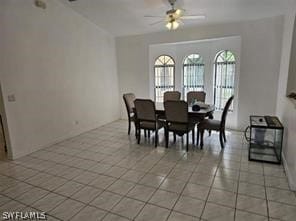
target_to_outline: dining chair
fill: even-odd
[[[222,113],[221,120],[205,119],[201,122],[198,125],[198,129],[197,144],[199,140],[199,132],[201,139],[200,144],[201,150],[203,147],[203,140],[204,130],[212,130],[219,131],[219,136],[221,148],[224,148],[224,142],[226,142],[225,127],[226,119],[228,112],[228,111],[233,100],[234,96],[231,96],[228,100],[225,105]]]
[[[178,91],[167,91],[165,92],[164,93],[163,102],[169,101],[170,100],[179,101],[181,98],[181,93]],[[159,115],[159,119],[164,122],[166,121],[165,115]],[[174,142],[176,142],[176,135],[174,132]]]
[[[158,141],[158,130],[162,128],[164,125],[162,122],[158,121],[156,114],[155,108],[155,104],[152,100],[148,99],[137,99],[134,101],[136,113],[136,118],[137,138],[138,144],[140,143],[141,135],[141,129],[142,129],[155,132],[155,147],[157,147]]]
[[[204,104],[206,96],[206,92],[202,91],[189,91],[187,94],[187,100],[188,104],[192,104],[195,100],[201,102],[203,102]],[[195,123],[199,123],[201,121],[200,118],[192,118],[191,120],[195,121]],[[214,119],[214,118],[213,114],[209,114],[208,117],[210,119]],[[209,134],[210,137],[211,135],[211,130],[208,130]],[[197,135],[198,137],[198,134]]]
[[[178,100],[176,101],[180,100],[181,96],[181,93],[178,91],[166,91],[164,94],[163,101],[165,102],[169,100],[174,100],[174,101]]]
[[[195,100],[201,102],[205,102],[206,94],[204,91],[189,91],[187,94],[187,100],[188,104],[192,104]]]
[[[203,102],[205,102],[206,94],[204,91],[190,91],[188,92],[187,93],[187,101],[189,105],[191,105],[196,101],[205,103]],[[189,121],[193,121],[193,123],[197,124],[203,120],[203,118],[197,117],[190,117]],[[208,116],[213,119],[213,117],[212,115]],[[209,130],[209,134],[211,133]],[[198,137],[198,134],[197,135]],[[197,144],[198,146],[198,143]]]
[[[127,94],[123,94],[123,99],[125,104],[128,117],[128,135],[130,134],[131,126],[131,122],[133,122],[135,123],[134,104],[134,100],[136,99],[134,94],[132,93],[125,93]],[[136,124],[135,126],[135,132],[136,130]]]
[[[183,136],[186,132],[186,150],[188,153],[189,133],[191,130],[192,132],[192,142],[194,145],[194,129],[195,125],[193,122],[189,121],[188,112],[188,106],[187,102],[183,101],[175,101],[169,100],[164,103],[165,114],[166,118],[165,133],[166,145],[166,149],[168,146],[169,136],[169,132],[171,131],[180,136]]]

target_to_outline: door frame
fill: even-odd
[[[4,98],[3,94],[1,80],[0,82],[0,108],[1,120],[0,118],[2,124],[2,128],[0,128],[3,132],[4,140],[5,144],[5,150],[7,159],[12,159],[12,153],[10,139],[7,120],[6,114],[6,110],[5,107]]]

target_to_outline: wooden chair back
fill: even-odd
[[[187,102],[183,101],[177,101],[169,100],[164,103],[164,104],[166,119],[169,122],[178,123],[182,123],[187,124],[188,122],[188,106]]]
[[[234,98],[234,96],[231,96],[227,101],[224,107],[221,118],[221,127],[225,127],[226,119],[230,106]]]
[[[164,102],[171,100],[177,101],[180,100],[181,96],[181,93],[178,91],[166,91],[164,94]]]
[[[148,99],[137,99],[134,101],[136,112],[136,114],[137,120],[144,121],[156,121],[155,104],[152,100]]]
[[[187,94],[187,100],[188,104],[192,104],[192,103],[195,99],[200,102],[205,102],[206,94],[204,91],[189,91]]]

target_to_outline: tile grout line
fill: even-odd
[[[176,166],[177,164],[176,162],[173,168],[172,166],[172,168],[169,173],[165,176],[163,180],[154,191],[151,195],[146,201],[144,205],[139,211],[135,217],[132,219],[134,220],[139,216],[145,207],[154,195],[159,189],[159,188],[166,178]],[[145,173],[145,175],[141,178],[144,178],[149,172],[150,171],[152,170],[157,163],[150,169],[150,170]],[[158,161],[159,162],[163,159],[165,155]],[[177,163],[179,161],[178,159]]]
[[[173,205],[172,209],[169,209],[165,207],[161,206],[158,205],[150,202],[150,204],[149,202],[154,195],[158,190],[160,190],[168,192],[175,193],[175,192],[167,190],[161,189],[160,188],[161,185],[164,181],[175,168],[177,169],[179,169],[175,166],[179,163],[175,163],[174,167],[170,170],[170,171],[165,177],[161,184],[156,189],[150,197],[146,202],[143,208],[139,212],[136,217],[138,216],[146,205],[149,204],[168,210],[170,210],[170,212],[167,218],[168,219],[170,215],[173,210],[173,208],[175,205],[180,197],[182,192],[184,191],[182,190],[183,191],[179,194],[178,194],[179,196],[175,203],[174,202],[174,206]],[[183,153],[183,156],[179,158],[180,159],[176,162],[182,161],[181,160],[184,156],[187,153]],[[187,182],[185,184],[183,189],[184,189],[189,180],[191,178],[189,178]],[[194,172],[192,171],[191,175],[189,176],[191,177]],[[182,213],[185,215],[188,215],[186,214]],[[177,178],[172,178],[175,179]],[[152,167],[151,169],[153,169]],[[147,173],[149,173],[148,171]],[[178,178],[177,180],[179,180]],[[164,156],[163,157],[164,159]],[[199,160],[200,162],[200,159]]]
[[[269,221],[271,217],[270,218],[269,209],[269,205],[267,191],[266,187],[265,174],[265,168],[263,165],[263,175],[264,185],[265,195],[266,205],[267,209],[266,207],[267,211],[267,215],[268,221]]]
[[[191,173],[191,174],[184,186],[178,197],[176,201],[172,207],[170,211],[168,216],[167,217],[166,221],[168,221],[169,218],[174,210],[175,207],[181,197],[183,192],[184,192],[184,190],[189,182],[189,181],[194,173],[194,172],[197,167],[199,162],[200,162],[201,159],[199,159],[197,163],[196,161],[197,165],[196,164],[195,168]],[[182,214],[187,215],[189,214],[182,213]]]
[[[22,182],[37,188],[42,189],[48,192],[49,192],[39,199],[34,202],[36,202],[43,199],[44,198],[51,193],[53,193],[61,196],[67,198],[61,202],[49,211],[48,212],[52,211],[68,199],[70,199],[84,204],[85,206],[78,211],[78,212],[74,214],[71,218],[78,214],[79,212],[89,204],[87,204],[83,202],[76,199],[70,198],[72,197],[65,196],[61,194],[54,192],[52,192],[65,184],[65,183],[59,186],[53,190],[49,190],[33,184],[26,182],[29,178],[23,181]],[[13,199],[6,195],[5,196],[22,204],[23,205],[28,206],[35,209],[39,210],[39,209],[32,206],[33,205],[28,205],[20,201]],[[117,179],[102,191],[97,197],[107,190],[110,186],[118,180],[121,178],[117,178]],[[84,185],[79,191],[85,187],[90,185],[83,183],[79,183]],[[19,195],[20,196],[21,196],[30,191],[30,190],[27,191]],[[75,177],[70,180],[67,181],[73,181],[73,180]],[[81,175],[77,175],[76,177],[80,176]],[[51,215],[52,216],[55,218],[56,218],[55,216]],[[16,179],[12,177],[13,179],[18,180]],[[60,177],[58,176],[54,175],[57,177]],[[115,193],[118,195],[121,195],[119,194]],[[45,172],[44,172],[44,173],[48,174]],[[7,177],[9,177],[8,175]],[[80,182],[76,182],[78,183]],[[7,189],[9,189],[8,187]],[[109,192],[111,192],[110,190]],[[99,209],[101,209],[100,207]]]
[[[213,186],[216,176],[219,166],[222,160],[219,158],[219,160],[216,170],[214,174],[214,177],[211,183],[211,185],[209,191],[205,200],[205,204],[201,213],[200,218],[201,220],[204,213],[206,206],[206,205],[208,202],[209,196],[213,187]]]
[[[134,185],[128,192],[111,208],[110,212],[112,213],[112,209],[116,207],[122,200],[123,198],[124,197],[132,199],[137,200],[144,203],[143,207],[141,209],[136,215],[133,219],[134,219],[138,216],[145,206],[153,196],[154,194],[159,188],[159,187],[154,189],[156,190],[151,194],[150,198],[146,201],[145,202],[137,199],[135,199],[131,197],[127,196],[129,192],[133,190],[135,187]],[[150,169],[144,173],[144,174],[141,178],[141,179],[136,182],[131,182],[134,183],[136,185],[141,185],[149,187],[151,187],[151,186],[140,184],[139,181],[144,178],[147,174],[152,174],[148,172],[150,171],[160,162],[162,158],[164,158],[167,153],[165,155],[160,158],[160,159],[156,161]],[[120,215],[122,217],[130,219],[127,217],[125,217],[119,214],[115,213],[112,214]],[[163,180],[159,185],[160,187],[161,185],[161,184],[165,179],[166,175]],[[170,170],[173,170],[174,166],[173,168]],[[145,158],[144,156],[143,158]]]
[[[126,169],[126,172],[117,177],[116,178],[114,182],[109,185],[111,185],[121,179],[125,181],[122,177],[127,173],[132,170],[133,170],[133,168],[125,166],[119,165],[120,163],[121,162],[128,158],[128,154],[123,158],[119,159],[119,161],[112,161],[112,164],[109,164],[106,162],[103,163],[106,164],[111,165],[110,169],[111,168],[117,167]],[[100,175],[111,177],[115,178],[114,177],[103,173],[97,173],[88,169],[94,167],[92,166],[86,169],[82,169],[82,168],[69,165],[58,162],[53,161],[46,159],[35,157],[35,159],[42,161],[47,161],[56,165],[61,165],[70,168],[76,168],[85,172],[86,171]],[[49,173],[44,170],[48,170],[51,167],[47,167],[45,163],[45,167],[41,170],[38,170],[33,166],[27,168],[33,170],[37,173],[36,174],[26,178],[25,180],[29,181],[28,180],[36,175],[43,174],[48,174],[54,177],[61,177],[62,179],[62,176],[55,174]],[[97,163],[104,161],[102,159],[98,161],[81,157],[75,155],[70,155],[53,151],[49,151],[45,150],[48,152],[54,153],[58,155],[64,155],[70,157],[72,162],[75,158],[80,159],[94,161]],[[166,179],[173,169],[177,168],[177,162],[172,169],[170,171],[164,178],[158,187],[151,196],[148,200],[146,204],[143,205],[145,206],[157,190],[164,190],[159,188],[160,187],[164,181]],[[66,183],[70,181],[74,181],[78,183],[82,183],[80,182],[72,179],[75,179],[78,175],[70,179],[67,178],[65,183],[62,184],[57,187],[51,191],[48,191],[48,189],[44,189],[50,193],[64,185]],[[11,178],[16,181],[22,183],[26,183],[23,179],[18,179],[13,176],[11,176],[4,174],[5,177]],[[179,195],[177,200],[176,201],[169,214],[171,214],[175,205],[176,205],[184,190],[184,188],[183,189],[180,193],[176,193]],[[214,178],[207,197],[208,198],[211,190],[213,187],[213,183],[216,177],[218,168],[217,166],[215,173]],[[88,186],[90,186],[97,189],[101,189],[90,185],[92,181],[86,184],[82,182],[83,187],[78,191]],[[135,187],[132,187],[123,197],[120,193],[119,195],[122,197],[119,203],[124,197],[131,198],[126,195]],[[155,162],[153,167],[151,167],[149,171],[145,171],[145,173],[141,179],[147,174],[155,167],[157,163],[156,164]],[[119,155],[115,153],[122,152],[118,150],[110,155],[111,156],[113,156],[113,154],[117,157]],[[162,157],[163,158],[158,159],[158,163],[159,162],[170,152],[166,152]],[[101,190],[103,191],[97,196],[97,197],[103,192],[108,190],[109,186]],[[84,149],[80,149],[80,152],[76,154],[78,154],[83,152],[87,149],[85,147]],[[31,183],[27,183],[31,186],[36,186],[38,189],[41,186],[33,185]],[[131,183],[138,184],[139,179],[138,182],[133,182],[129,180],[126,181]],[[16,166],[20,167],[22,164],[13,164]],[[137,152],[137,150],[132,148],[132,152]],[[194,171],[192,171],[190,176],[191,178],[194,173]],[[70,197],[65,197],[72,199],[76,201],[81,202]],[[185,187],[189,181],[188,179],[184,186]],[[266,187],[264,182],[265,193],[266,195]],[[86,206],[90,204],[88,202],[88,204],[82,203]],[[108,214],[113,212],[107,211],[107,215]],[[240,161],[240,168],[242,164],[242,161]],[[171,191],[164,189],[165,192],[166,191],[171,192]],[[243,155],[243,151],[241,151],[241,156]],[[205,206],[204,207],[202,212],[204,212]],[[59,193],[53,192],[57,195]],[[64,197],[66,196],[59,194],[60,195]],[[211,151],[207,151],[208,154]],[[146,156],[142,156],[143,159]],[[239,175],[241,171],[239,169]],[[45,197],[49,194],[47,194],[43,197]],[[148,154],[149,152],[144,151]],[[202,159],[200,157],[199,161]],[[141,172],[141,171],[136,170],[136,171]],[[237,195],[236,197],[236,202],[237,200]],[[21,203],[23,205],[27,205],[22,203]],[[34,158],[34,156],[30,156],[32,157]],[[179,162],[181,158],[179,158]],[[4,189],[8,189],[10,188],[6,188]],[[42,199],[42,198],[38,200],[38,201]],[[92,145],[95,146],[96,144]],[[239,184],[238,187],[236,188],[239,188]],[[21,195],[24,194],[23,192]],[[208,200],[207,198],[206,203]],[[84,206],[82,209],[85,208]],[[76,140],[78,140],[77,137]],[[93,150],[88,150],[91,151]],[[228,159],[229,160],[232,158]],[[221,163],[221,158],[220,161]],[[50,166],[53,167],[55,166]],[[238,181],[239,183],[239,178]],[[162,206],[157,206],[160,207]]]
[[[234,210],[235,208],[234,215],[234,221],[236,220],[237,206],[239,192],[240,184],[240,178],[241,168],[242,160],[241,162],[242,158],[242,154],[243,155],[241,152],[240,160],[240,164],[238,172],[237,186],[235,203]]]

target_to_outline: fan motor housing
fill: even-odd
[[[166,13],[167,15],[171,15],[175,13],[176,13],[176,9],[170,9],[172,10],[168,10]]]
[[[168,0],[169,3],[173,6],[175,4],[176,0]]]

